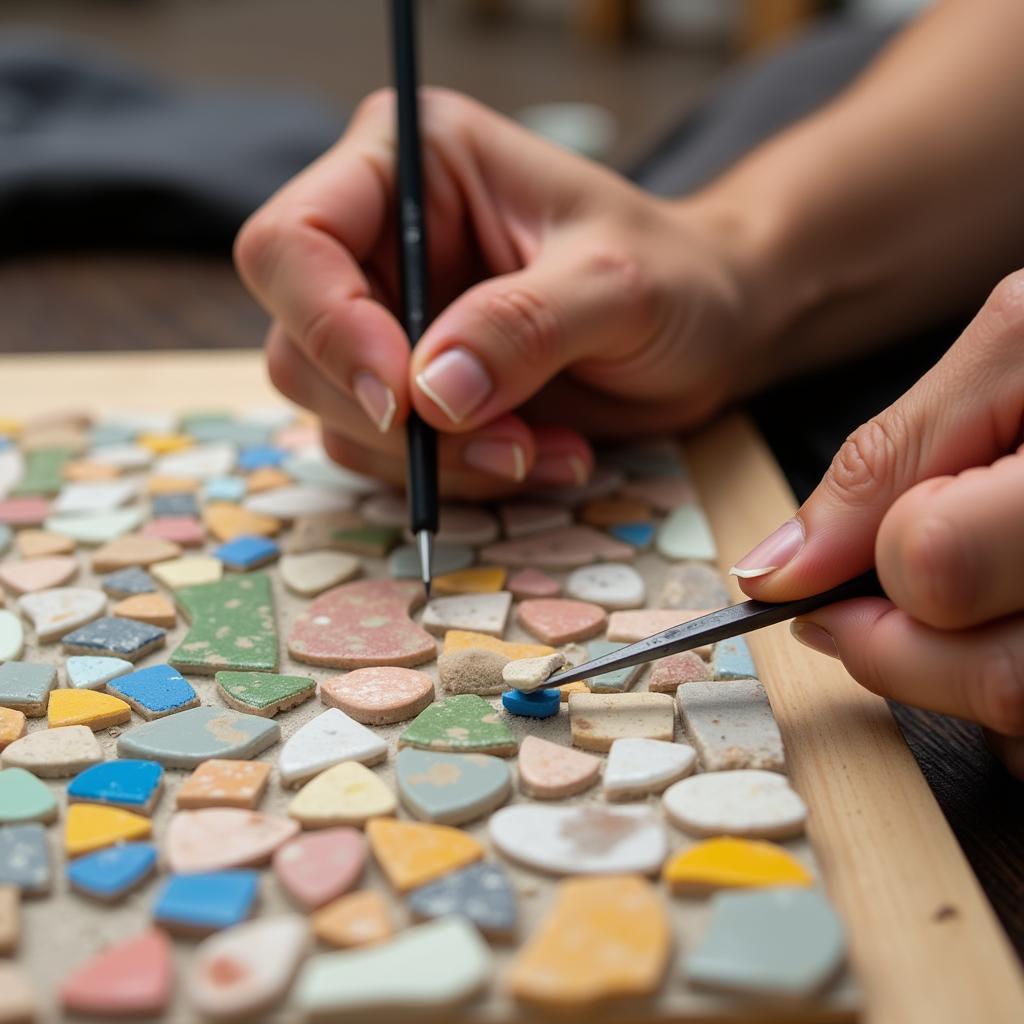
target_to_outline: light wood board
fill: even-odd
[[[809,805],[813,844],[827,887],[849,927],[853,963],[866,997],[866,1018],[871,1024],[982,1021],[998,1024],[1024,1020],[1024,979],[1013,953],[884,702],[857,686],[839,665],[791,642],[784,625],[755,634],[751,641],[787,745],[790,776]],[[257,353],[176,353],[155,354],[0,358],[0,405],[6,415],[28,415],[52,408],[241,408],[276,401]],[[735,415],[722,420],[688,442],[691,467],[722,552],[723,568],[793,513],[794,501],[768,450],[745,418]]]

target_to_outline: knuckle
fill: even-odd
[[[605,243],[589,254],[585,262],[584,273],[607,282],[608,288],[628,312],[628,319],[643,333],[649,333],[661,322],[663,310],[662,295],[655,278],[648,267],[629,246],[618,243]]]
[[[855,430],[842,445],[833,460],[825,478],[826,484],[836,497],[844,502],[856,504],[871,500],[879,491],[890,489],[897,478],[906,432],[897,416],[889,412],[873,418]]]
[[[977,720],[1004,735],[1024,736],[1024,658],[1016,651],[1007,645],[999,645],[982,657],[979,667],[977,684],[970,689],[976,695],[970,704]]]
[[[484,297],[482,313],[484,318],[513,350],[515,358],[530,364],[549,364],[556,359],[561,348],[561,334],[557,315],[545,300],[530,289],[520,287],[512,290],[492,291]]]
[[[300,345],[309,358],[320,365],[334,354],[333,350],[337,337],[336,324],[333,308],[321,308],[312,314],[300,334]]]

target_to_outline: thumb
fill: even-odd
[[[1001,281],[968,328],[946,355],[899,400],[856,430],[841,447],[819,485],[794,516],[737,562],[732,570],[749,596],[766,601],[788,600],[825,590],[870,568],[875,562],[875,540],[881,521],[895,500],[919,481],[991,463],[1017,445],[1024,403],[1024,369],[1017,355],[1024,340],[1024,272]]]
[[[421,416],[440,430],[467,431],[519,406],[570,363],[586,358],[613,358],[624,343],[636,345],[646,299],[641,296],[634,261],[595,250],[579,255],[578,241],[570,246],[564,237],[558,251],[550,248],[524,269],[484,281],[460,296],[436,318],[415,350],[412,365],[412,400]]]

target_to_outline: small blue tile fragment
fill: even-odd
[[[118,806],[128,810],[147,813],[160,789],[163,777],[163,769],[160,764],[152,760],[130,759],[120,759],[95,765],[84,770],[72,779],[67,788],[68,800],[77,800]]]
[[[506,711],[511,714],[525,717],[542,718],[552,717],[558,713],[561,700],[560,691],[556,688],[549,688],[526,693],[516,690],[509,690],[502,694],[502,703]]]
[[[482,862],[448,874],[437,880],[408,893],[408,906],[413,916],[423,919],[432,919],[454,914],[468,918],[483,934],[497,937],[508,936],[516,930],[518,916],[517,902],[515,889],[505,869],[498,863]]]
[[[748,645],[741,636],[720,641],[713,646],[711,664],[714,680],[758,679],[757,669]]]
[[[196,706],[198,699],[194,689],[175,667],[165,664],[148,667],[110,681],[107,685],[107,692],[126,700],[139,714],[148,719],[157,718]]]
[[[645,550],[652,545],[655,533],[655,524],[648,522],[635,522],[612,525],[608,530],[615,538],[641,550]]]
[[[116,598],[124,598],[157,591],[156,583],[146,571],[138,567],[130,567],[110,574],[102,578],[101,587],[109,595]]]
[[[3,434],[0,438],[0,452],[1,452],[13,447],[13,440],[9,437]]]
[[[68,652],[120,657],[133,662],[164,642],[166,631],[161,628],[132,620],[116,617],[103,617],[64,636],[61,641]]]
[[[238,458],[238,467],[244,471],[252,471],[263,468],[280,466],[288,454],[285,450],[272,446],[260,445],[243,449]]]
[[[592,676],[587,682],[592,692],[599,693],[621,692],[627,690],[643,670],[643,665],[623,668]],[[587,643],[587,660],[591,661],[619,651],[627,644],[609,641],[595,640]]]
[[[203,485],[203,497],[209,501],[217,501],[238,502],[246,495],[246,482],[242,477],[213,477]]]
[[[26,823],[0,827],[0,884],[11,885],[28,894],[40,894],[48,891],[51,884],[51,872],[45,825],[38,823]]]
[[[127,893],[147,877],[155,866],[157,854],[156,847],[149,843],[122,843],[76,859],[67,865],[66,872],[70,885],[87,896],[106,901],[116,900]]]
[[[280,550],[276,543],[266,538],[243,534],[221,545],[213,551],[213,555],[218,558],[230,569],[244,571],[264,565],[278,557]]]
[[[152,512],[154,518],[169,517],[197,517],[199,513],[199,506],[193,493],[169,493],[167,494],[157,494],[152,497]]]
[[[259,882],[259,872],[252,870],[229,870],[223,871],[169,876],[159,893],[154,908],[154,918],[159,924],[189,932],[208,932],[230,927],[246,919],[256,899]]]

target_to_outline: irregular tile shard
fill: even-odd
[[[612,563],[581,567],[573,571],[566,580],[566,591],[569,596],[578,600],[592,603],[609,610],[628,609],[643,607],[645,597],[645,585],[641,576],[632,566]]]
[[[516,599],[551,597],[559,596],[561,589],[561,585],[558,581],[539,570],[528,568],[518,571],[510,576],[507,582],[507,587]]]
[[[24,529],[17,534],[16,543],[18,554],[25,559],[73,554],[75,545],[71,538],[43,530],[33,529]]]
[[[423,924],[407,930],[388,943],[364,949],[316,955],[304,967],[297,984],[295,998],[300,1008],[310,1021],[335,1019],[341,1013],[369,1014],[376,1010],[412,1009],[437,1012],[451,1008],[467,1000],[485,985],[491,974],[491,954],[486,944],[472,924],[457,916]]]
[[[517,930],[518,912],[516,891],[505,869],[497,863],[482,862],[448,874],[408,893],[409,912],[418,920],[428,920],[456,915],[468,920],[489,938],[498,940],[512,938]]]
[[[519,784],[523,793],[538,799],[559,799],[576,795],[588,789],[596,783],[601,773],[601,763],[598,758],[530,734],[521,741],[517,763]]]
[[[676,783],[664,793],[662,800],[666,813],[675,824],[691,836],[735,836],[749,838],[784,839],[802,835],[807,811],[803,802],[784,776],[772,772],[756,770],[739,770],[701,773]]]
[[[127,534],[110,541],[97,549],[92,555],[92,566],[95,572],[108,573],[130,567],[146,567],[181,556],[181,549],[178,545],[163,539],[144,536],[140,534]]]
[[[164,771],[159,764],[153,761],[130,759],[119,759],[89,767],[77,775],[67,786],[68,801],[83,801],[115,806],[145,815],[151,815],[161,791]]]
[[[712,673],[707,663],[695,651],[686,651],[657,660],[652,667],[648,682],[648,690],[652,692],[675,694],[681,685],[696,682],[710,681]]]
[[[452,825],[459,825],[480,817],[506,801],[511,792],[511,775],[505,763],[498,758],[482,754],[454,754],[405,748],[399,751],[395,772],[399,794],[403,804],[413,816],[421,820]]]
[[[102,615],[106,604],[106,597],[101,591],[78,587],[58,587],[23,595],[18,601],[18,608],[31,622],[36,632],[37,641],[43,644],[52,642],[66,633],[87,623]]]
[[[366,834],[377,861],[395,891],[404,892],[428,883],[444,875],[481,859],[484,853],[482,845],[469,833],[444,825],[402,821],[391,818],[383,817],[370,820],[366,827]]]
[[[439,574],[449,573],[469,568],[475,560],[474,549],[464,544],[435,544],[432,555],[433,571]],[[389,575],[396,579],[420,579],[421,574],[419,548],[413,544],[406,544],[393,550],[389,558],[388,567]]]
[[[291,984],[309,944],[309,924],[302,915],[288,914],[251,921],[207,938],[198,946],[189,971],[187,989],[189,1001],[204,1017],[214,1019],[256,1019],[281,1001]]]
[[[25,895],[40,895],[49,892],[52,880],[49,852],[46,835],[46,826],[40,823],[23,823],[0,826],[0,885],[13,886]]]
[[[172,591],[176,591],[181,588],[199,586],[218,582],[223,577],[223,565],[219,559],[213,557],[196,555],[173,559],[152,566],[152,574],[159,582]]]
[[[276,722],[224,708],[203,706],[152,721],[136,727],[121,735],[118,741],[118,756],[156,760],[166,767],[192,768],[211,757],[248,759],[256,756],[279,739],[280,729]]]
[[[368,853],[367,843],[361,832],[354,828],[338,827],[300,835],[290,840],[275,851],[273,858],[273,866],[276,877],[291,897],[305,910],[313,911],[340,897],[354,886],[362,873]]]
[[[162,1014],[170,1000],[172,983],[173,955],[170,941],[162,930],[151,928],[141,934],[116,943],[85,961],[60,986],[60,1002],[67,1012],[111,1018],[125,1016],[150,1016]]]
[[[115,902],[140,885],[152,874],[156,866],[157,850],[150,842],[122,843],[84,855],[69,863],[66,870],[67,879],[75,891],[104,902]]]
[[[144,520],[144,511],[138,507],[83,515],[46,516],[45,527],[48,531],[66,536],[80,543],[96,545],[110,542],[136,529]]]
[[[120,658],[85,656],[74,656],[66,658],[65,665],[68,685],[75,688],[102,689],[112,680],[133,671],[132,663]]]
[[[747,643],[741,636],[718,641],[713,647],[711,665],[715,680],[741,680],[758,678],[757,668]]]
[[[41,717],[46,712],[51,692],[56,684],[56,669],[51,665],[22,661],[8,661],[0,666],[0,705],[20,711],[27,717]]]
[[[147,720],[151,720],[199,706],[199,698],[192,686],[171,665],[157,665],[111,680],[107,686],[108,692],[126,701],[133,710]]]
[[[607,635],[608,640],[630,644],[707,614],[706,610],[645,609],[640,610],[614,611],[609,617]],[[702,657],[710,656],[711,645],[704,645],[693,649]]]
[[[240,923],[250,915],[257,897],[259,885],[259,872],[249,869],[182,875],[170,875],[160,889],[153,911],[155,921],[169,931],[186,936],[201,936]]]
[[[322,681],[320,685],[320,699],[326,706],[338,708],[359,722],[369,725],[391,724],[415,717],[434,700],[434,684],[429,675],[420,671],[397,667],[381,666],[358,669]]]
[[[114,617],[103,617],[65,635],[61,640],[64,650],[71,655],[88,655],[120,658],[133,663],[165,644],[166,630],[131,620]]]
[[[771,842],[724,837],[719,837],[701,842],[678,852],[665,865],[662,876],[676,894],[700,894],[724,888],[754,888],[778,886],[812,886],[814,878],[800,861],[781,846]]]
[[[629,689],[644,670],[643,665],[622,668],[592,676],[586,682],[589,690],[595,693],[618,693]],[[586,660],[592,660],[619,651],[626,645],[621,643],[595,640],[586,645]]]
[[[671,741],[674,737],[674,702],[670,696],[663,694],[637,693],[615,694],[591,694],[575,693],[570,695],[569,702],[571,732],[573,744],[582,748],[599,751],[608,751],[615,740],[627,737],[635,737]]]
[[[548,678],[566,665],[566,658],[560,651],[549,655],[534,658],[520,659],[508,662],[502,670],[502,679],[511,688],[528,693],[544,687]]]
[[[289,636],[288,646],[291,656],[302,663],[343,668],[356,668],[378,665],[414,666],[433,659],[436,655],[436,644],[433,638],[409,619],[409,612],[422,604],[424,597],[422,584],[381,580],[365,580],[341,585],[319,596],[297,617]]]
[[[48,788],[34,775],[21,767],[11,767],[0,770],[0,824],[10,824],[32,822],[50,823],[57,817],[57,800]]]
[[[519,539],[500,542],[481,548],[480,555],[481,561],[509,566],[534,566],[557,569],[571,569],[597,561],[621,561],[634,557],[635,549],[616,540],[607,534],[585,525],[572,525],[555,530],[538,533]]]
[[[513,597],[509,592],[493,593],[461,595],[435,598],[429,602],[424,610],[421,623],[424,629],[436,635],[442,635],[451,629],[462,629],[494,636],[500,639],[504,633]]]
[[[118,617],[131,619],[169,630],[175,627],[177,618],[174,606],[168,598],[161,594],[149,593],[130,596],[119,601],[113,609],[113,614]]]
[[[710,922],[700,943],[686,959],[686,973],[691,985],[749,997],[807,998],[821,990],[837,973],[845,957],[845,938],[840,920],[821,894],[800,889],[778,888],[746,893],[724,893],[712,897]]]
[[[588,639],[603,631],[608,620],[605,612],[600,606],[586,602],[559,598],[545,599],[532,599],[521,602],[517,608],[517,621],[532,635],[552,646]]]
[[[668,567],[656,604],[657,608],[711,608],[724,607],[730,603],[730,596],[718,571],[704,562],[685,561]]]
[[[553,905],[537,931],[516,958],[505,981],[514,998],[548,1009],[562,1011],[588,1007],[605,1000],[652,995],[658,990],[666,970],[671,942],[670,923],[657,889],[641,878],[627,877],[600,879],[573,879],[559,884]]]
[[[180,670],[203,674],[213,674],[220,670],[276,671],[278,661],[278,642],[270,580],[264,573],[252,573],[241,577],[231,577],[212,583],[181,588],[175,591],[175,597],[190,623],[189,632],[170,657],[168,662]]]
[[[535,870],[556,875],[637,873],[652,874],[660,870],[667,853],[665,830],[659,816],[646,806],[624,806],[613,808],[590,803],[573,806],[519,804],[503,808],[491,816],[488,829],[491,842],[505,856]]]
[[[110,596],[116,599],[121,599],[141,594],[155,592],[157,588],[151,576],[144,569],[134,566],[113,573],[104,577],[101,581],[102,589]]]
[[[179,808],[190,809],[219,806],[253,809],[258,805],[266,789],[270,773],[270,765],[265,762],[211,758],[200,763],[192,773],[179,787],[176,794],[176,803]]]
[[[685,744],[652,739],[627,737],[615,740],[611,745],[603,779],[603,789],[606,799],[618,801],[641,799],[651,793],[659,793],[672,783],[690,774],[696,766],[696,752]]]
[[[484,566],[434,576],[432,588],[434,593],[441,595],[481,594],[496,593],[503,590],[507,572],[503,568]]]
[[[282,784],[286,786],[298,785],[327,768],[344,761],[356,761],[366,765],[374,765],[387,757],[387,743],[378,735],[334,707],[312,719],[295,732],[283,746],[279,760],[279,768]]]
[[[179,874],[214,871],[259,865],[268,862],[275,850],[298,833],[299,825],[290,819],[249,810],[215,807],[196,810],[180,810],[172,815],[165,838],[165,852],[170,869]]]
[[[279,518],[269,515],[262,515],[234,504],[223,502],[212,502],[203,509],[203,521],[206,528],[218,541],[229,542],[244,536],[269,537],[278,533],[282,525]],[[263,499],[271,497],[272,492],[257,496]]]
[[[511,756],[516,753],[517,743],[514,736],[491,705],[475,694],[460,694],[430,705],[409,725],[399,738],[399,747],[412,746],[420,749],[459,752],[489,753],[501,756]]]
[[[677,690],[677,699],[682,724],[698,753],[703,769],[710,772],[746,768],[753,768],[781,772],[785,771],[785,754],[782,739],[764,688],[756,679],[688,683]]]
[[[28,594],[60,587],[74,577],[78,572],[79,568],[77,560],[70,556],[54,556],[3,563],[0,567],[0,584],[14,595]]]
[[[64,848],[69,859],[122,842],[149,838],[151,830],[151,823],[148,818],[116,807],[82,803],[73,803],[67,809],[64,832]]]
[[[292,708],[314,696],[316,683],[309,677],[253,672],[230,672],[218,671],[215,677],[218,690],[226,704],[238,710],[266,717],[272,717],[282,711]]]
[[[357,761],[345,761],[327,768],[304,784],[289,805],[288,814],[306,828],[328,828],[338,826],[362,826],[369,818],[392,815],[398,806],[395,795],[375,773]]]
[[[691,559],[713,562],[717,557],[717,550],[714,538],[706,518],[700,506],[695,504],[686,504],[678,507],[663,521],[656,536],[655,545],[660,554],[671,560]]]
[[[1,767],[22,767],[42,778],[54,778],[73,775],[86,768],[103,760],[103,753],[93,731],[86,726],[80,725],[62,728],[37,731],[16,739],[4,748],[0,761]]]
[[[290,554],[283,557],[279,564],[281,579],[289,590],[301,596],[311,597],[351,579],[360,573],[361,562],[358,557],[342,552],[326,550],[315,550],[296,554]]]
[[[51,694],[47,712],[48,724],[50,728],[85,725],[95,731],[128,722],[131,718],[131,709],[126,702],[110,694],[87,689],[58,689]]]
[[[317,938],[328,945],[344,948],[373,945],[386,941],[392,936],[394,929],[387,901],[380,892],[373,890],[362,890],[339,898],[316,911],[312,916],[312,925]]]
[[[22,711],[0,706],[0,752],[25,735],[27,726],[26,717]]]

